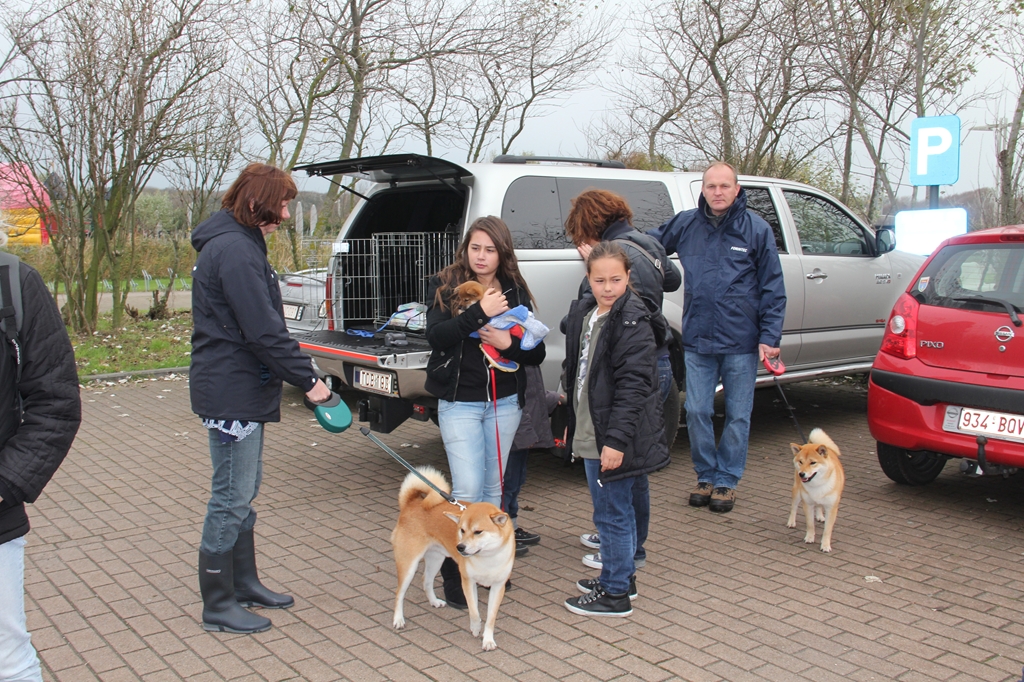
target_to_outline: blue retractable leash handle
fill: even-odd
[[[351,426],[353,420],[351,412],[347,405],[337,393],[331,392],[330,398],[322,403],[314,403],[304,396],[304,405],[313,411],[318,422],[324,429],[332,433],[341,433]]]

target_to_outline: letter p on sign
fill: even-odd
[[[947,185],[954,184],[959,178],[960,119],[956,116],[942,116],[940,117],[923,117],[914,120],[911,125],[911,184],[917,186]]]

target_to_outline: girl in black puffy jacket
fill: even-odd
[[[626,616],[631,613],[630,597],[635,595],[636,518],[632,504],[632,478],[662,469],[669,463],[668,447],[665,441],[657,376],[657,341],[650,311],[629,287],[630,261],[622,247],[610,241],[595,245],[587,261],[588,277],[593,294],[573,302],[566,320],[566,355],[563,378],[570,410],[567,444],[574,456],[583,458],[594,507],[593,519],[601,537],[601,577],[581,580],[576,584],[585,595],[565,601],[568,610],[583,615]]]

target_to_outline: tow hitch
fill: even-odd
[[[1017,468],[991,464],[987,462],[985,450],[988,439],[984,436],[977,436],[976,441],[978,445],[978,450],[977,461],[973,461],[969,459],[962,459],[960,466],[961,473],[976,477],[984,475],[1001,475],[1005,478],[1017,472]]]

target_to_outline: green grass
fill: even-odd
[[[98,331],[92,334],[71,334],[80,380],[87,381],[90,375],[106,374],[133,371],[188,366],[190,361],[192,322],[191,311],[178,311],[168,320],[125,319],[120,329],[112,329],[110,313],[101,316]]]

